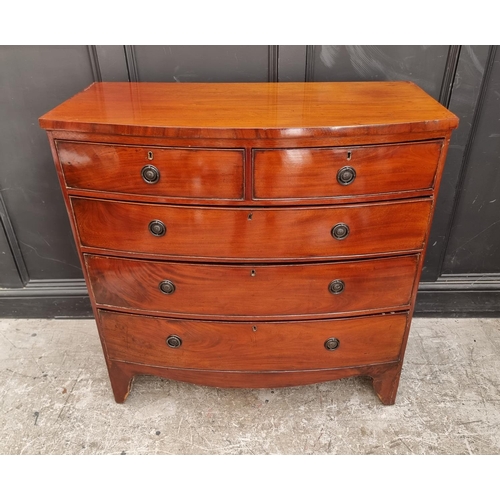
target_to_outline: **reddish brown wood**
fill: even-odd
[[[230,260],[304,260],[333,258],[421,250],[425,238],[432,201],[420,199],[400,202],[345,206],[341,208],[295,208],[272,209],[200,208],[119,202],[72,198],[72,203],[82,246],[173,257]],[[152,220],[161,220],[167,228],[166,235],[161,237],[151,235],[147,227]],[[350,231],[348,237],[340,241],[333,238],[331,232],[333,227],[340,223],[348,224]]]
[[[108,312],[100,310],[101,331],[110,360],[131,362],[164,367],[202,369],[223,371],[228,370],[274,371],[336,368],[397,361],[406,325],[406,313],[393,314],[361,318],[300,322],[250,323],[246,322],[207,322],[157,318]],[[180,337],[182,343],[179,348],[169,348],[165,340],[172,335]],[[332,337],[340,341],[339,347],[333,351],[328,351],[323,344]]]
[[[214,387],[229,388],[272,388],[298,386],[332,381],[347,377],[364,376],[376,378],[385,373],[390,375],[396,367],[400,366],[401,362],[394,362],[353,367],[316,370],[280,371],[226,371],[168,368],[132,363],[113,361],[113,365],[120,368],[120,376],[124,378],[123,389],[114,393],[116,402],[123,403],[128,395],[128,388],[126,384],[137,375],[153,375],[179,381]],[[385,404],[395,404],[389,399],[384,397],[381,401]],[[335,384],[331,384],[331,390],[335,392]]]
[[[285,265],[206,265],[156,262],[86,255],[85,260],[97,306],[114,307],[184,317],[191,316],[216,317],[220,319],[257,319],[293,316],[344,316],[354,313],[366,313],[375,310],[392,310],[408,307],[418,262],[418,256],[411,256],[329,264]],[[345,289],[339,294],[332,294],[329,290],[329,284],[334,280],[343,280]],[[159,284],[164,280],[170,280],[175,286],[174,293],[166,295],[160,291]]]
[[[79,197],[114,200],[118,200],[147,203],[153,202],[156,203],[182,205],[192,205],[199,206],[206,203],[212,206],[242,206],[248,208],[257,207],[261,207],[271,202],[262,200],[248,199],[237,200],[217,199],[213,198],[209,200],[193,198],[177,198],[165,196],[155,195],[154,199],[148,195],[124,194],[100,191],[94,191],[72,188],[67,188],[69,195],[73,197]],[[295,206],[312,206],[323,205],[330,206],[334,200],[335,205],[345,205],[357,203],[364,203],[376,201],[386,201],[399,200],[404,196],[405,199],[416,198],[428,198],[432,196],[434,191],[433,189],[426,189],[401,193],[402,192],[395,192],[376,195],[357,195],[342,197],[328,198],[324,198],[282,199],[272,199],[272,206],[290,206],[291,202]],[[251,192],[248,196],[252,197]]]
[[[297,199],[321,197],[330,198],[360,195],[377,195],[394,192],[401,192],[431,188],[433,184],[442,143],[438,141],[398,145],[370,146],[346,148],[307,148],[260,150],[254,151],[254,199]],[[350,185],[342,185],[337,180],[337,171],[346,166],[353,168],[357,175]]]
[[[127,398],[131,389],[134,375],[128,370],[126,365],[109,361],[108,364],[108,371],[114,396],[117,403],[123,403]]]
[[[243,187],[243,150],[219,150],[146,147],[135,147],[104,144],[57,141],[56,145],[65,180],[68,187],[90,190],[168,197],[175,198],[216,199],[240,199],[244,198]],[[141,169],[148,164],[157,168],[160,174],[159,182],[150,185],[141,177]]]
[[[353,147],[359,145],[376,145],[435,140],[441,140],[448,137],[450,131],[444,130],[438,130],[430,132],[422,131],[399,131],[395,128],[394,133],[371,135],[362,134],[358,129],[352,131],[352,135],[340,136],[330,135],[307,137],[289,135],[288,137],[273,138],[268,137],[264,134],[256,138],[248,139],[235,137],[229,138],[220,138],[200,137],[196,139],[196,148],[219,149],[235,149],[246,148],[257,149],[282,148],[343,147]],[[90,132],[82,132],[59,129],[47,131],[53,139],[75,142],[90,142],[110,144],[122,144],[142,146],[151,146],[181,148],[188,148],[193,147],[193,138],[154,136],[127,136],[125,142],[123,136],[112,132],[99,134]]]
[[[116,401],[124,402],[135,374],[147,374],[220,387],[270,387],[308,384],[363,374],[372,378],[374,388],[384,404],[394,404],[436,195],[439,186],[451,132],[457,125],[456,117],[418,88],[406,82],[359,83],[253,84],[96,84],[42,117],[39,122],[48,129],[53,155],[82,263],[87,252],[90,272],[84,269],[94,312],[112,319],[113,326],[97,320]],[[121,151],[143,151],[153,148],[179,152],[189,169],[175,163],[171,185],[166,192],[135,188],[127,162],[119,161],[103,187],[98,172],[106,172],[110,157],[133,158]],[[300,354],[284,327],[308,343],[339,325],[346,325],[340,350],[331,352],[344,367],[318,368],[325,359],[310,347]],[[167,270],[173,270],[183,287],[196,285],[196,295],[174,310],[162,308],[149,285]],[[336,193],[328,182],[329,162],[341,149],[365,154],[365,162],[356,166],[358,176],[354,184]],[[178,362],[188,352],[183,369],[146,363],[171,363],[156,343],[163,333],[162,326],[188,325],[189,350],[176,349]],[[327,308],[320,270],[349,270],[349,283],[361,292],[355,297],[344,291],[342,306]],[[83,161],[85,173],[58,156],[55,141],[94,143],[91,161]],[[220,165],[205,157],[213,168],[209,173],[193,159],[202,150],[240,150],[244,166],[232,155],[233,167],[221,174]],[[298,172],[276,148],[294,151],[303,148],[315,156],[311,164],[304,160]],[[146,224],[159,217],[166,217],[167,236],[151,237]],[[340,242],[329,235],[334,223],[349,223],[351,234]],[[238,290],[238,273],[254,268],[262,279],[258,288],[245,274]],[[215,269],[219,270],[212,304],[202,292],[202,283],[209,291]],[[388,324],[380,330],[381,351],[372,333],[379,322]],[[409,299],[405,280],[411,266],[414,280]],[[250,293],[254,309],[245,317],[245,301]],[[257,149],[265,164],[251,164]],[[308,316],[296,316],[297,307],[309,310]],[[310,291],[310,297],[296,288],[297,282]],[[274,346],[272,351],[261,347],[262,341]],[[227,350],[227,342],[235,342],[234,352]],[[144,316],[153,307],[156,317]],[[239,363],[248,368],[227,369]],[[195,316],[197,306],[206,316]],[[251,199],[254,194],[272,199]],[[204,179],[196,183],[190,174]],[[285,285],[291,292],[280,295]],[[236,314],[228,317],[222,308]],[[375,310],[383,314],[369,316]],[[378,356],[375,363],[368,356]]]
[[[402,359],[401,362],[372,377],[373,381],[373,387],[378,396],[383,404],[388,405],[392,405],[395,403],[402,367]]]
[[[219,84],[191,83],[180,85],[176,83],[96,83],[40,118],[41,128],[107,134],[186,138],[234,138],[251,139],[264,136],[268,138],[365,135],[446,132],[457,126],[458,120],[454,115],[411,82],[309,82],[305,83],[243,83]]]

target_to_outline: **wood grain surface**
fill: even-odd
[[[57,141],[56,146],[67,186],[73,188],[120,193],[130,193],[151,196],[179,197],[201,199],[242,199],[244,195],[244,150],[218,150],[146,147],[136,147],[119,145]],[[153,184],[146,183],[140,173],[145,165],[153,165],[159,171],[159,181]]]
[[[99,317],[101,332],[110,359],[166,367],[218,370],[250,370],[267,371],[336,368],[394,361],[398,360],[407,317],[406,313],[351,319],[297,322],[254,323],[208,322],[168,319],[116,313],[100,310]],[[167,347],[166,338],[173,335],[178,336],[183,344],[178,348]],[[340,340],[339,347],[333,351],[326,350],[324,344],[330,337]]]
[[[321,197],[334,197],[365,195],[378,195],[386,193],[411,191],[432,188],[442,144],[440,141],[392,145],[343,148],[306,148],[262,150],[254,150],[253,185],[254,198],[259,199],[297,199]],[[340,169],[347,166],[354,168],[356,175],[353,182],[348,185],[342,185],[337,180],[337,174]]]
[[[418,133],[423,131],[436,133],[436,138],[458,125],[457,117],[411,82],[333,82],[281,83],[119,83],[105,82],[93,84],[85,90],[42,116],[39,121],[42,128],[107,134],[171,137],[216,138],[300,137],[396,134]]]
[[[92,199],[71,198],[82,246],[142,254],[186,258],[224,260],[306,260],[413,251],[422,249],[427,228],[432,201],[427,199],[322,208],[262,208],[242,209],[238,208],[190,207],[105,201]],[[163,237],[152,236],[147,227],[152,220],[161,220],[168,229]],[[344,240],[333,239],[331,232],[333,227],[340,223],[348,224],[350,232]]]
[[[188,382],[224,387],[267,387],[300,385],[359,375],[371,376],[375,390],[384,404],[394,404],[433,212],[452,129],[458,125],[457,117],[410,82],[311,82],[246,84],[95,83],[39,119],[47,132],[92,302],[116,401],[124,402],[136,374],[158,375]],[[357,172],[353,184],[341,187],[336,178],[339,168],[350,166]],[[159,183],[145,184],[140,171],[149,163],[161,173]],[[332,229],[339,224],[347,225],[350,233],[341,241],[332,237]],[[152,221],[160,221],[167,228],[164,236],[153,236],[148,228]],[[334,296],[327,288],[332,280],[343,280],[344,291]],[[166,279],[175,284],[174,294],[162,294],[158,284]],[[335,351],[325,350],[325,340],[335,337],[341,342]],[[168,336],[178,336],[182,343],[178,349],[166,345]]]
[[[85,255],[85,261],[94,297],[99,307],[112,307],[181,316],[216,316],[221,319],[262,317],[275,318],[290,316],[344,316],[356,313],[409,307],[418,260],[416,255],[402,257],[322,264],[286,265],[208,265],[158,262]],[[159,284],[167,279],[175,285],[175,292],[167,295],[160,291]],[[345,286],[341,293],[333,294],[328,290],[332,280],[341,280]]]

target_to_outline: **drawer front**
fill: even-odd
[[[178,258],[240,260],[289,260],[323,258],[340,258],[349,256],[418,250],[422,249],[427,228],[432,201],[427,199],[322,208],[244,209],[205,207],[201,208],[150,204],[130,203],[79,198],[72,198],[72,204],[82,246],[134,253],[168,256]]]
[[[133,146],[106,145],[89,143],[61,142],[57,141],[57,150],[67,187],[74,188],[110,192],[181,198],[208,199],[242,199],[244,181],[243,150],[171,149]]]
[[[322,369],[388,362],[398,360],[406,325],[407,314],[398,314],[351,319],[268,323],[220,322],[167,319],[115,313],[99,310],[100,331],[110,359],[156,366],[216,370],[271,370]],[[337,349],[327,350],[324,343],[330,339],[338,339]],[[174,346],[180,343],[180,347],[169,347],[167,341]],[[335,348],[336,343],[332,341],[328,345]]]
[[[297,265],[262,265],[258,266],[212,265],[168,263],[86,255],[85,260],[94,296],[99,306],[109,306],[169,314],[229,317],[247,317],[258,316],[275,317],[291,315],[331,315],[408,306],[410,299],[418,262],[417,256],[367,260],[345,263]]]
[[[254,150],[254,199],[289,199],[322,198],[377,194],[418,190],[432,188],[442,144],[437,141],[423,143],[345,148],[335,148]]]

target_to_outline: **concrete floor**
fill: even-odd
[[[500,319],[431,319],[415,318],[413,323],[396,405],[391,407],[383,406],[375,395],[368,380],[356,378],[303,387],[268,390],[230,390],[202,387],[149,377],[137,377],[127,403],[119,405],[114,402],[95,325],[92,320],[0,320],[0,454],[382,454],[500,454]]]

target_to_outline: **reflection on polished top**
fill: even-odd
[[[444,107],[411,82],[309,82],[297,83],[95,83],[40,118],[41,127],[49,130],[58,129],[80,132],[141,135],[194,138],[199,137],[202,129],[204,138],[295,138],[331,135],[340,136],[356,134],[374,135],[446,131],[457,126],[457,118]]]

